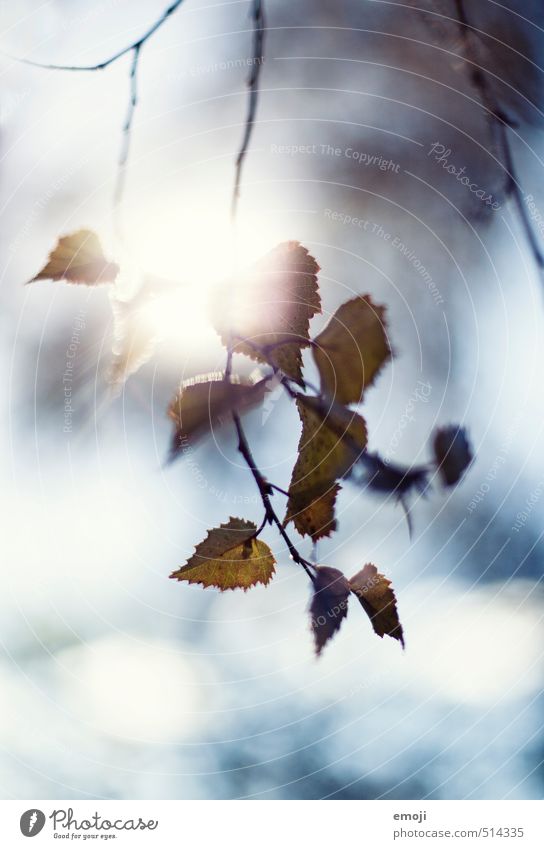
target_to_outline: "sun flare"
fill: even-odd
[[[120,289],[121,297],[131,298],[137,294],[143,280],[152,278],[159,282],[153,295],[140,306],[141,318],[157,336],[174,344],[183,338],[185,346],[201,349],[208,344],[214,332],[210,320],[210,307],[217,289],[222,282],[248,266],[272,248],[282,237],[269,222],[249,213],[240,216],[234,227],[227,211],[222,209],[218,199],[211,196],[180,211],[179,205],[157,198],[143,208],[133,209],[127,217],[126,233],[121,264],[125,272]]]

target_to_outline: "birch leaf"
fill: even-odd
[[[116,263],[109,262],[103,254],[99,239],[95,233],[89,230],[82,229],[72,234],[58,239],[57,245],[49,255],[46,265],[28,282],[47,279],[56,280],[64,280],[69,283],[91,285],[114,283],[120,268]]]
[[[280,244],[238,278],[226,283],[214,306],[214,324],[225,346],[232,342],[235,353],[242,353],[259,362],[265,362],[279,369],[298,382],[302,382],[302,348],[309,345],[309,324],[312,317],[321,311],[321,303],[318,291],[317,276],[319,269],[317,262],[299,242],[293,241]]]
[[[373,629],[378,636],[382,637],[386,634],[399,641],[404,649],[404,639],[403,630],[399,620],[396,603],[396,598],[390,582],[383,574],[379,573],[373,564],[369,563],[349,581],[349,588],[357,597],[371,621]]]
[[[437,429],[434,439],[433,447],[437,467],[443,482],[445,486],[452,486],[458,483],[473,459],[473,453],[464,428],[455,425]]]
[[[318,567],[316,571],[316,580],[314,584],[314,593],[310,607],[311,625],[314,637],[316,655],[320,655],[324,646],[334,635],[340,629],[343,619],[347,616],[350,587],[343,573],[336,569],[329,567]]]
[[[232,411],[242,413],[261,403],[264,398],[267,387],[267,380],[262,380],[255,384],[245,383],[229,383],[219,375],[185,382],[170,404],[168,414],[174,424],[174,431],[171,444],[170,459],[174,459],[183,448],[216,427],[231,419]]]
[[[337,494],[339,490],[338,480],[348,475],[359,454],[366,449],[367,437],[366,423],[361,416],[345,408],[336,408],[324,416],[319,398],[299,396],[297,406],[302,425],[302,431],[298,449],[298,455],[291,479],[285,524],[293,520],[299,534],[311,536],[314,541],[328,535],[336,529],[334,509]],[[358,450],[354,452],[354,444]]]
[[[342,404],[359,403],[362,399],[365,389],[371,385],[379,371],[391,355],[386,330],[384,307],[373,304],[369,295],[352,299],[341,306],[332,317],[329,323],[316,339],[312,349],[315,362],[320,374],[322,393]]]
[[[256,525],[249,521],[231,517],[227,523],[209,531],[205,540],[197,545],[194,553],[185,566],[170,574],[171,578],[193,584],[201,584],[205,587],[216,587],[221,591],[240,588],[246,590],[258,583],[265,585],[269,583],[275,571],[275,560],[268,545],[253,536],[256,530]]]

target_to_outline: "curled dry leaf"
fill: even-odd
[[[171,444],[170,459],[174,459],[181,450],[212,429],[229,420],[233,412],[245,412],[263,401],[267,388],[268,381],[264,379],[255,384],[245,383],[229,383],[220,376],[205,377],[185,382],[170,404],[168,414],[174,424],[174,432]]]
[[[379,573],[373,564],[369,563],[349,581],[349,588],[357,597],[371,621],[373,629],[378,636],[382,637],[386,634],[399,641],[404,649],[404,639],[403,630],[399,620],[396,603],[396,598],[390,582],[383,574]]]
[[[266,362],[300,383],[302,379],[302,348],[309,345],[309,324],[312,317],[321,311],[321,303],[318,291],[317,276],[319,269],[317,262],[298,241],[290,241],[279,245],[236,279],[227,282],[218,296],[213,308],[214,324],[225,345],[232,344],[235,352],[242,353],[259,362]]]
[[[335,313],[326,327],[315,340],[312,350],[315,362],[320,374],[322,393],[342,404],[357,403],[361,401],[366,388],[372,384],[378,372],[391,355],[386,332],[385,307],[373,304],[369,295],[353,298],[341,306]]]
[[[298,449],[298,456],[291,478],[285,523],[293,521],[298,532],[312,537],[314,541],[333,532],[336,527],[334,512],[336,497],[339,490],[338,480],[348,475],[354,463],[366,448],[367,438],[366,424],[363,418],[350,410],[336,406],[325,414],[319,399],[300,395],[296,404],[302,423],[302,431]]]
[[[62,280],[75,284],[94,285],[114,283],[120,268],[116,263],[110,262],[105,258],[97,235],[89,230],[83,229],[59,239],[56,246],[49,255],[47,263],[28,283],[43,279]]]
[[[256,527],[253,522],[231,517],[227,523],[209,531],[205,540],[196,546],[195,552],[186,565],[171,574],[171,578],[208,587],[214,586],[221,590],[241,588],[245,590],[259,583],[268,585],[274,573],[275,560],[268,545],[255,537]]]
[[[455,425],[437,429],[434,439],[433,446],[436,464],[444,485],[451,486],[457,484],[472,461],[473,454],[464,428]]]
[[[328,641],[340,629],[343,619],[347,616],[350,587],[348,582],[343,573],[336,569],[329,567],[317,567],[316,572],[316,577],[314,585],[314,594],[310,605],[311,626],[314,636],[316,655],[320,655],[323,648]]]

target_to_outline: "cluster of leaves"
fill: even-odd
[[[213,306],[211,319],[226,348],[225,373],[185,381],[176,393],[167,412],[173,424],[170,459],[217,427],[233,425],[237,433],[239,448],[256,483],[263,503],[264,517],[260,527],[249,521],[231,517],[225,524],[210,530],[186,564],[170,575],[174,579],[221,590],[267,585],[274,575],[276,561],[270,547],[258,537],[267,524],[276,526],[292,559],[305,569],[313,584],[310,615],[317,655],[340,627],[347,614],[350,595],[355,594],[378,636],[387,635],[405,644],[391,582],[370,563],[349,580],[336,568],[316,565],[302,556],[286,531],[291,522],[301,536],[316,542],[337,530],[336,501],[342,482],[349,478],[372,491],[397,497],[409,516],[406,498],[414,491],[425,492],[435,470],[444,486],[455,486],[473,458],[464,429],[456,426],[436,430],[432,443],[433,459],[427,466],[407,468],[388,463],[367,450],[367,425],[359,410],[366,393],[392,355],[387,332],[385,307],[374,303],[369,295],[355,297],[340,306],[318,337],[310,338],[310,322],[321,310],[317,262],[299,242],[282,243],[235,280],[226,281]],[[272,379],[279,382],[296,406],[302,426],[298,454],[287,492],[267,480],[257,467],[242,427],[241,415],[264,402]],[[105,258],[96,235],[86,230],[60,240],[34,281],[46,278],[90,285],[115,283],[120,269]],[[250,383],[232,374],[233,354],[242,354],[259,363],[263,371],[260,379]],[[303,372],[303,350],[310,347],[319,378],[319,388],[311,385]],[[271,500],[278,492],[288,498],[284,518],[280,520]]]

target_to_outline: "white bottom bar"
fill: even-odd
[[[235,845],[237,849],[288,849],[299,846],[374,849],[408,846],[448,847],[509,847],[513,849],[542,849],[544,845],[544,803],[537,801],[437,801],[422,803],[411,801],[155,801],[11,801],[0,801],[0,845],[7,847],[29,846],[29,839],[36,837],[36,847],[78,845],[176,848],[186,845],[194,849]]]

